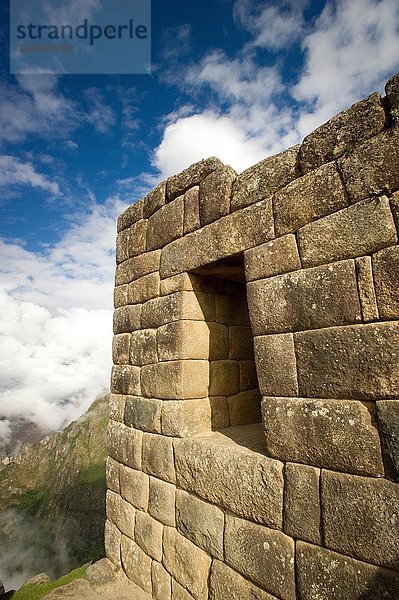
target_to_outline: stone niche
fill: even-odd
[[[399,76],[388,81],[384,100],[375,93],[330,120],[297,145],[238,174],[215,158],[205,159],[162,183],[118,217],[117,258],[109,440],[106,547],[107,557],[157,600],[336,600],[397,599],[399,587],[399,246],[399,128],[391,112],[399,107]]]

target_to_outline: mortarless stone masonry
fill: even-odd
[[[385,100],[375,93],[322,125],[299,145],[257,164],[239,175],[215,158],[205,159],[162,183],[118,218],[111,412],[110,410],[106,542],[107,557],[156,600],[398,600],[399,588],[399,127],[388,116],[399,104],[399,74],[387,82]]]

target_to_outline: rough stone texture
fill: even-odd
[[[130,232],[128,244],[129,253],[129,257],[131,257],[139,255],[146,251],[147,229],[147,220],[143,219],[134,224],[130,228]]]
[[[139,200],[127,208],[118,218],[117,231],[119,232],[128,228],[134,223],[138,221],[143,218],[143,208],[144,204],[143,200]]]
[[[349,197],[352,202],[356,202],[372,195],[387,191],[396,191],[399,187],[399,172],[398,168],[399,156],[399,127],[396,126],[378,135],[354,149],[350,155],[339,160],[338,162]]]
[[[135,396],[128,396],[126,400],[124,419],[126,425],[152,433],[161,433],[161,415],[162,403],[160,400],[144,398]]]
[[[173,579],[172,580],[172,600],[195,600],[193,596],[183,587]]]
[[[122,536],[121,545],[121,552],[123,568],[127,576],[145,591],[151,593],[152,589],[151,582],[151,559],[136,543],[125,536]]]
[[[198,185],[211,173],[216,170],[224,167],[223,163],[217,158],[211,157],[196,163],[174,176],[168,178],[166,192],[168,201],[170,201],[184,193],[190,188]]]
[[[161,264],[161,277],[166,278],[179,273],[190,271],[207,264],[241,252],[270,240],[274,237],[274,224],[271,197],[249,207],[224,217],[219,220],[167,245],[162,251]]]
[[[108,490],[106,496],[106,511],[108,520],[115,524],[122,533],[132,539],[134,539],[135,525],[135,516],[136,512],[133,506],[127,502],[118,494]]]
[[[203,501],[196,497],[182,490],[177,490],[176,495],[176,520],[177,528],[183,536],[189,539],[197,546],[201,548],[214,557],[223,559],[224,516],[223,511],[216,506]]]
[[[111,392],[116,394],[135,395],[140,395],[141,391],[140,382],[140,368],[129,365],[113,365],[111,373]]]
[[[321,545],[322,541],[321,536],[321,511],[319,493],[319,482],[320,470],[310,466],[291,463],[287,463],[285,469],[284,521],[284,532],[290,536]]]
[[[132,469],[121,464],[119,468],[120,474],[120,482],[121,496],[136,508],[142,510],[147,510],[149,498],[149,476],[141,471],[140,470]]]
[[[399,78],[398,73],[388,80],[385,86],[385,90],[388,100],[390,109],[399,109]]]
[[[114,335],[113,339],[112,348],[112,353],[113,361],[115,365],[125,364],[129,363],[130,343],[130,334],[126,333]]]
[[[194,231],[201,227],[200,221],[199,204],[199,187],[195,186],[187,191],[184,195],[184,216],[183,231],[185,235]]]
[[[218,169],[209,175],[200,183],[199,190],[199,198],[200,220],[201,226],[206,225],[230,213],[230,205],[233,183],[237,175],[235,171],[231,167],[227,166],[222,169]]]
[[[183,291],[166,296],[148,301],[142,306],[141,326],[144,328],[155,328],[175,321],[182,320],[210,321],[215,319],[215,305],[213,295],[208,293],[198,293],[187,291]]]
[[[246,301],[242,297],[223,294],[215,294],[215,302],[216,320],[220,323],[232,326],[249,326],[249,322],[248,307]]]
[[[354,261],[343,261],[337,263],[277,276],[267,279],[248,283],[248,303],[252,329],[255,336],[273,333],[281,333],[350,324],[361,320],[361,311],[358,296]]]
[[[154,600],[171,600],[171,577],[160,563],[153,561],[152,564],[152,595]]]
[[[243,391],[238,394],[228,397],[228,403],[230,419],[230,425],[234,426],[261,422],[261,410],[260,406],[261,402],[261,396],[258,389],[253,390]]]
[[[121,307],[124,307],[127,303],[127,294],[128,284],[123,284],[125,285],[118,285],[114,290],[114,308],[117,309]]]
[[[136,305],[132,306],[125,306],[118,308],[114,311],[113,322],[113,330],[114,334],[126,333],[130,333],[139,329],[140,329],[141,305]]]
[[[129,258],[129,245],[130,229],[125,229],[117,234],[116,245],[116,262],[117,264],[121,263]]]
[[[390,198],[390,202],[391,208],[398,233],[399,235],[399,192],[395,192]]]
[[[388,322],[328,329],[294,334],[297,363],[299,391],[302,397],[373,399],[395,398],[399,396],[399,375],[397,367],[399,342],[399,322]]]
[[[184,537],[174,528],[165,527],[163,543],[164,565],[171,575],[183,586],[191,593],[196,600],[207,600],[208,596],[208,580],[211,562],[210,557],[202,550],[198,548],[191,542]]]
[[[141,378],[142,394],[150,398],[175,399],[193,399],[206,397],[208,393],[209,379],[209,365],[208,361],[202,360],[182,360],[178,361],[163,362],[142,367]]]
[[[262,586],[265,590],[285,600],[294,600],[296,596],[295,591],[294,558],[294,541],[283,533],[261,526],[231,515],[226,514],[225,549],[226,562],[245,576]]]
[[[166,200],[166,181],[159,183],[152,191],[150,191],[144,199],[143,206],[143,215],[146,220],[151,216],[157,211],[165,204]]]
[[[254,584],[241,576],[224,563],[214,559],[212,565],[210,583],[210,600],[277,600],[275,596],[272,596],[259,588]]]
[[[202,321],[192,321],[182,320],[167,324],[159,328],[157,334],[158,360],[163,361],[168,361],[182,359],[190,359],[207,360],[209,356],[209,340],[210,336],[208,324]]]
[[[348,204],[347,197],[337,167],[335,163],[328,163],[294,181],[275,194],[274,201],[275,230],[277,237],[295,231],[306,224],[343,208]]]
[[[228,430],[229,437],[220,432],[196,438],[181,440],[175,443],[176,476],[178,485],[185,490],[190,491],[209,501],[244,517],[278,528],[282,527],[283,476],[281,463],[251,450],[233,439],[234,435],[234,427]],[[257,449],[263,447],[263,432],[260,426],[249,425],[244,428],[248,431],[247,446],[257,442]]]
[[[105,545],[106,557],[113,562],[112,563],[118,567],[121,567],[121,535],[122,535],[118,528],[111,522],[108,520],[106,520],[104,538],[105,536]]]
[[[382,250],[373,256],[373,272],[379,312],[381,319],[390,319],[399,318],[399,246],[396,246]]]
[[[120,467],[119,463],[111,458],[112,457],[107,457],[106,466],[106,477],[107,489],[117,493],[121,493],[120,492],[119,469]]]
[[[124,415],[126,400],[126,396],[119,394],[109,394],[109,419],[123,423],[124,421]]]
[[[135,531],[135,540],[144,551],[155,560],[160,561],[162,560],[162,548],[163,526],[149,515],[146,512],[138,511],[136,512]]]
[[[399,401],[395,400],[377,401],[377,409],[378,425],[383,453],[385,463],[388,477],[394,481],[399,482]]]
[[[228,358],[229,352],[229,336],[228,327],[225,325],[220,323],[208,322],[207,325],[209,329],[210,334],[209,347],[209,360],[213,361],[216,360],[222,360]]]
[[[159,296],[160,290],[160,278],[158,273],[150,273],[128,284],[127,298],[128,304],[140,304]]]
[[[299,593],[302,600],[383,600],[396,600],[399,587],[399,575],[393,571],[379,568],[334,552],[302,542],[297,542],[297,577]]]
[[[183,235],[184,203],[184,196],[180,196],[168,204],[164,206],[151,216],[148,222],[147,241],[147,250],[155,250],[163,247],[167,244],[177,239]]]
[[[240,361],[239,365],[240,369],[240,387],[241,391],[251,390],[259,388],[259,386],[257,377],[255,361],[253,360],[246,361]]]
[[[156,251],[147,253],[134,257],[128,259],[116,267],[115,284],[117,286],[129,283],[139,278],[159,270],[161,251],[157,249]]]
[[[298,231],[298,242],[302,260],[304,267],[309,267],[342,259],[355,257],[374,252],[397,242],[397,235],[388,199],[384,197],[380,197],[360,202],[350,207],[305,226]]]
[[[253,338],[251,328],[244,326],[233,326],[229,328],[229,360],[250,360],[254,358]]]
[[[230,426],[229,414],[229,410],[227,398],[223,397],[210,397],[211,413],[211,429],[216,430],[224,428]]]
[[[142,432],[128,427],[120,423],[110,420],[108,428],[108,454],[115,460],[133,468],[140,469],[141,467]]]
[[[279,459],[310,464],[320,467],[373,476],[384,476],[384,471],[377,429],[372,422],[370,413],[362,403],[354,401],[278,398],[266,398],[262,402],[262,414],[266,436],[266,447],[269,455]]]
[[[143,329],[139,331],[133,332],[130,338],[130,364],[137,366],[141,366],[153,363],[157,361],[156,334],[156,330],[147,329]]]
[[[296,362],[293,338],[292,333],[282,334],[262,336],[254,338],[254,345],[256,361],[257,374],[261,393],[268,396],[298,396],[298,389],[296,367]]]
[[[295,236],[291,233],[282,237],[252,249],[248,250],[244,253],[245,269],[246,277],[247,281],[253,281],[259,279],[263,279],[296,270],[301,269],[301,261],[299,255]]]
[[[181,273],[161,281],[161,295],[167,295],[182,291],[190,291],[214,293],[221,285],[225,283],[221,280],[215,280],[213,281],[206,277],[204,277],[190,273]],[[225,285],[223,285],[223,292],[225,289]]]
[[[298,161],[299,144],[289,149],[274,156],[267,158],[246,170],[237,177],[233,187],[231,206],[233,211],[235,211],[265,198],[274,192],[280,189],[299,176]]]
[[[399,568],[399,546],[398,525],[399,503],[399,490],[397,485],[387,480],[360,477],[324,471],[321,478],[322,513],[325,544],[328,548],[380,566]]]
[[[373,273],[371,257],[367,256],[365,256],[355,260],[358,284],[360,303],[361,304],[362,316],[364,322],[370,322],[378,320],[379,315],[374,285]]]
[[[175,483],[176,477],[174,465],[173,448],[172,439],[162,436],[148,433],[144,433],[143,438],[142,469],[147,473],[171,483]]]
[[[324,164],[337,158],[360,143],[376,135],[385,128],[385,113],[379,93],[373,93],[367,98],[353,105],[348,109],[336,115],[307,136],[302,143],[299,154],[302,172],[306,173]]]
[[[163,403],[162,412],[162,433],[167,436],[184,437],[191,436],[210,431],[211,429],[211,419],[212,417],[210,399],[208,398],[180,401],[170,401]]]
[[[226,396],[238,393],[240,389],[240,380],[239,365],[236,361],[230,360],[223,360],[219,361],[214,361],[209,364],[209,394],[212,396],[219,396],[223,395]]]
[[[175,494],[176,490],[175,486],[154,477],[150,477],[149,499],[148,510],[149,514],[165,525],[174,527],[176,523],[175,516]]]

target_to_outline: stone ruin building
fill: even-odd
[[[109,437],[106,549],[108,558],[157,600],[391,600],[399,598],[399,148],[399,74],[388,81],[384,99],[377,92],[338,115],[306,137],[305,141],[238,174],[215,157],[203,160],[162,183],[118,218],[111,411]]]

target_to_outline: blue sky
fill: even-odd
[[[204,157],[215,155],[239,171],[302,140],[306,134],[338,112],[374,91],[382,92],[385,81],[399,70],[399,3],[395,0],[284,1],[217,0],[195,3],[180,0],[168,3],[152,0],[152,75],[10,75],[8,61],[8,2],[1,5],[0,158],[0,406],[0,437],[8,434],[8,420],[22,414],[52,430],[80,414],[109,381],[113,274],[116,215],[127,205],[140,198],[159,181]],[[82,13],[92,0],[65,0],[66,4]]]

